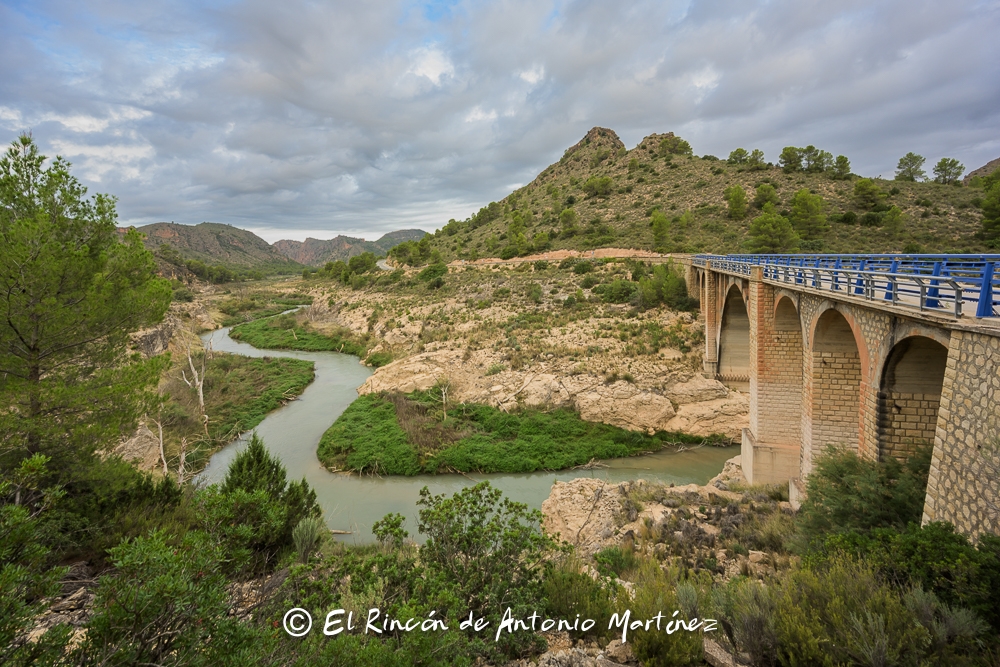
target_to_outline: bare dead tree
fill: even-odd
[[[187,438],[182,438],[181,442],[179,466],[178,469],[178,484],[182,486],[184,483],[187,442]]]
[[[202,357],[200,372],[195,367],[189,345],[186,350],[189,367],[192,374],[192,380],[188,379],[183,368],[182,371],[182,378],[185,383],[197,392],[200,413],[206,438],[208,435],[208,417],[205,409],[204,394],[205,364],[209,351],[207,347]]]
[[[442,422],[447,421],[448,393],[451,386],[451,381],[446,377],[440,377],[436,383],[434,388],[440,391],[442,408]]]
[[[169,474],[167,462],[165,455],[162,419],[162,407],[158,412],[157,420],[153,420],[158,427],[158,432],[159,450],[163,469],[163,473],[165,477]]]

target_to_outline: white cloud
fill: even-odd
[[[497,113],[495,110],[485,111],[480,106],[476,106],[467,113],[465,117],[465,122],[470,123],[485,121],[494,121],[497,117]]]
[[[407,72],[426,77],[436,86],[440,86],[442,77],[454,75],[454,66],[447,56],[437,47],[430,47],[417,50],[411,54],[411,65]]]
[[[518,75],[520,79],[533,86],[537,84],[543,80],[545,76],[545,68],[541,65],[535,65],[529,69],[521,71]]]

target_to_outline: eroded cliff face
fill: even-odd
[[[578,372],[577,365],[558,361],[544,362],[529,370],[506,370],[490,375],[483,374],[490,366],[491,355],[487,350],[467,354],[462,350],[446,348],[418,354],[389,364],[377,370],[358,390],[360,394],[395,391],[404,393],[429,389],[442,379],[450,382],[449,395],[454,401],[483,403],[508,410],[520,407],[573,407],[587,421],[600,422],[635,431],[678,431],[698,436],[722,434],[735,440],[746,425],[749,402],[748,394],[730,390],[716,380],[707,379],[693,371],[665,373],[664,387],[653,391],[639,383],[622,380],[610,382],[598,375]]]

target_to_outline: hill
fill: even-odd
[[[296,273],[302,270],[302,265],[281,254],[265,241],[251,232],[224,224],[204,222],[197,225],[186,225],[166,222],[147,225],[136,228],[146,236],[144,244],[158,254],[164,254],[164,244],[173,250],[166,253],[173,256],[175,250],[184,260],[197,260],[212,265],[219,265],[236,270],[251,270],[267,273]]]
[[[806,252],[983,252],[987,247],[977,236],[983,216],[977,208],[982,189],[927,182],[910,182],[870,179],[867,193],[855,193],[861,178],[844,170],[836,179],[830,170],[790,170],[765,162],[733,164],[713,156],[693,156],[686,142],[670,133],[650,135],[629,151],[611,129],[593,127],[580,142],[568,149],[560,160],[543,170],[531,183],[486,206],[465,221],[449,221],[422,249],[408,243],[392,252],[399,260],[422,264],[437,251],[442,259],[524,255],[544,249],[588,249],[600,247],[619,247],[679,252],[735,253],[747,250],[751,221],[762,213],[753,205],[757,187],[763,183],[774,187],[777,213],[790,216],[793,196],[803,188],[822,197],[829,230],[807,235],[798,248]],[[731,218],[724,192],[732,186],[741,186],[748,197],[748,210],[744,216]],[[652,222],[657,209],[661,214],[658,236],[655,240]],[[832,162],[832,156],[825,152],[825,162]]]
[[[371,252],[377,255],[384,255],[393,247],[403,242],[422,239],[427,233],[417,229],[393,231],[372,242],[361,239],[341,235],[329,240],[323,240],[308,238],[303,242],[291,240],[279,240],[272,247],[284,256],[298,263],[309,266],[322,266],[328,262],[347,259],[365,252]]]

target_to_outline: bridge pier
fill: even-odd
[[[750,401],[749,427],[743,433],[741,455],[745,475],[750,483],[784,483],[799,473],[801,435],[802,377],[802,337],[798,314],[790,299],[783,297],[776,303],[777,289],[763,282],[760,267],[753,267],[751,273],[748,291],[749,342],[749,379]]]
[[[708,378],[715,380],[718,372],[718,344],[717,333],[719,329],[719,308],[718,304],[719,286],[722,276],[712,270],[709,262],[705,273],[701,298],[701,306],[705,321],[705,338],[706,344],[703,365],[704,375]]]

